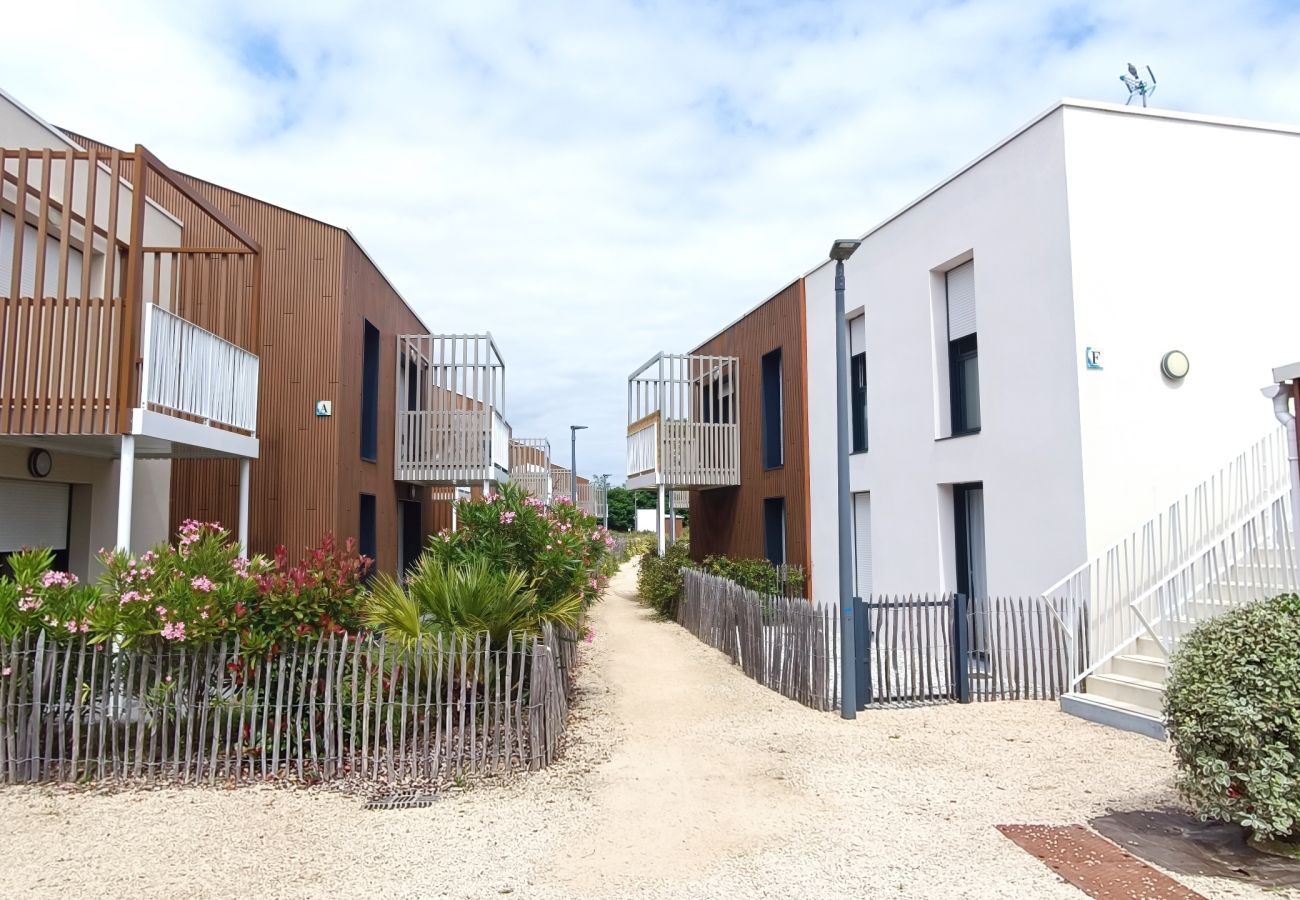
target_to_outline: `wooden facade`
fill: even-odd
[[[798,279],[751,312],[692,351],[692,355],[734,356],[739,359],[740,484],[690,492],[691,556],[698,561],[711,554],[736,558],[764,558],[764,500],[782,497],[785,508],[785,560],[803,567],[811,580],[807,414],[806,312],[804,280]],[[763,412],[762,357],[776,349],[782,350],[782,466],[766,469],[762,447]]]
[[[450,524],[450,504],[432,502],[429,489],[394,481],[395,357],[398,335],[426,332],[423,324],[346,229],[342,229],[191,176],[181,175],[184,185],[256,239],[262,248],[259,336],[257,350],[261,359],[259,434],[262,451],[251,467],[250,553],[271,553],[281,544],[295,558],[330,532],[340,540],[359,537],[361,494],[375,497],[376,568],[396,573],[399,565],[399,518],[402,500],[420,503],[421,537]],[[183,460],[172,466],[171,517],[173,530],[186,518],[217,521],[230,528],[236,519],[237,465],[229,461]],[[363,336],[366,321],[380,331],[378,451],[373,462],[360,458]],[[208,234],[190,234],[190,222],[197,219],[191,201],[171,185],[149,184],[149,196],[184,222],[186,245],[207,246]],[[74,134],[76,142],[108,152],[111,148]],[[316,416],[318,400],[332,403],[332,415]]]

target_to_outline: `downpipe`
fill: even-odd
[[[1263,388],[1261,393],[1272,400],[1275,417],[1286,429],[1287,454],[1290,471],[1291,489],[1290,493],[1292,521],[1291,530],[1293,565],[1300,560],[1300,522],[1300,448],[1297,444],[1297,428],[1296,417],[1291,408],[1291,399],[1292,387],[1291,383],[1278,383]],[[1295,574],[1293,570],[1293,583],[1296,583]]]

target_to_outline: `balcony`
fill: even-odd
[[[592,481],[585,479],[580,476],[577,485],[577,507],[598,520],[603,520],[607,514],[608,507],[607,503],[608,487],[602,478]]]
[[[503,414],[505,366],[490,335],[425,335],[397,336],[397,405],[395,445],[395,480],[419,484],[450,486],[499,483],[509,480],[512,432]]]
[[[259,246],[142,146],[131,152],[0,148],[0,439],[100,455],[119,455],[122,440],[130,436],[135,454],[144,457],[255,456],[259,360],[256,354],[261,261]],[[185,211],[186,222],[146,198],[160,189],[176,199],[172,209]]]
[[[549,441],[544,438],[521,438],[510,440],[510,481],[521,487],[534,497],[549,505],[553,496],[553,488],[551,476],[550,449]]]
[[[657,354],[628,378],[627,485],[631,490],[661,486],[698,489],[737,485],[740,480],[740,439],[738,419],[739,385],[738,359],[734,357],[694,355]]]

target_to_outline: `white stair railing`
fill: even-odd
[[[1253,599],[1294,588],[1296,582],[1294,550],[1290,530],[1290,475],[1285,430],[1278,429],[1252,446],[1160,514],[1044,591],[1043,595],[1062,602],[1067,632],[1073,636],[1071,658],[1074,687],[1143,635],[1154,638],[1168,654],[1180,636],[1197,622]]]

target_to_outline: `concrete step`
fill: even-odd
[[[1110,673],[1120,675],[1154,684],[1164,685],[1168,672],[1168,661],[1162,656],[1148,656],[1134,653],[1119,655],[1111,659],[1109,666]]]
[[[1089,694],[1131,705],[1158,717],[1163,706],[1163,684],[1114,673],[1097,673],[1086,678],[1086,690]]]
[[[1138,656],[1164,659],[1166,655],[1160,644],[1153,638],[1147,636],[1137,637],[1133,650],[1133,654]]]
[[[1162,718],[1134,705],[1082,693],[1070,692],[1060,696],[1060,705],[1063,712],[1097,723],[1165,741],[1166,736]]]

